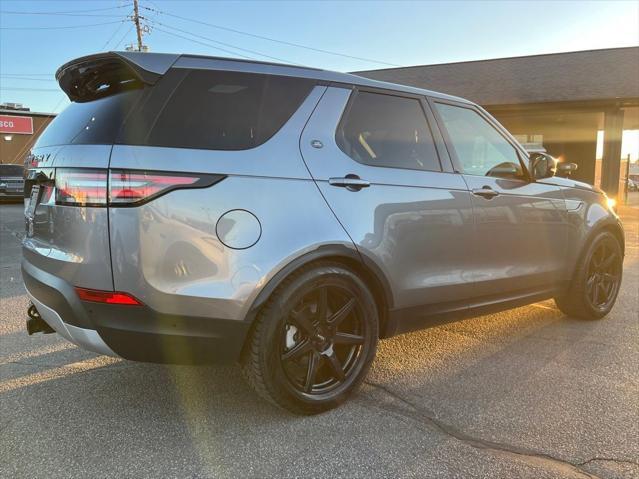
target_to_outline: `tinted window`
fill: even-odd
[[[365,92],[359,92],[351,104],[337,134],[337,143],[346,154],[356,161],[374,166],[441,171],[433,141],[421,103],[415,99]]]
[[[10,165],[6,164],[4,165],[0,165],[0,176],[9,176],[22,177],[24,171],[22,166],[18,165]]]
[[[239,150],[253,148],[265,142],[277,132],[297,109],[312,89],[314,81],[288,77],[219,71],[196,70],[190,71],[174,69],[154,87],[149,100],[130,117],[119,143],[221,150]]]
[[[472,109],[437,103],[436,107],[441,117],[448,134],[463,173],[484,176],[501,176],[499,168],[509,166],[514,167],[517,171],[516,175],[520,177],[523,173],[516,150],[497,130],[478,113]]]
[[[133,90],[104,97],[96,100],[84,102],[73,102],[50,123],[36,142],[35,147],[68,144],[112,144],[126,116],[141,94],[141,90]]]

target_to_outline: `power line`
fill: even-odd
[[[58,16],[84,17],[112,17],[119,18],[121,15],[111,14],[93,14],[73,13],[51,12],[22,12],[1,10],[0,14],[5,15],[28,15],[30,16],[35,15]]]
[[[0,30],[53,30],[70,29],[92,27],[96,26],[109,25],[124,22],[128,20],[119,20],[121,21],[116,21],[93,24],[73,25],[68,26],[48,27],[0,27]]]
[[[10,75],[8,76],[0,73],[0,77],[4,77],[7,80],[20,80],[35,81],[48,82],[55,81],[55,79],[51,78],[31,78],[27,76],[20,76]]]
[[[133,23],[125,33],[123,37],[117,42],[113,48],[115,50],[117,50],[122,43],[131,32],[133,30],[134,26]]]
[[[154,27],[154,30],[157,30],[167,34],[193,42],[202,45],[227,53],[234,56],[238,56],[247,59],[251,60],[255,60],[255,58],[247,56],[219,47],[207,42],[204,42],[186,37],[182,35],[171,32],[158,27]]]
[[[110,42],[112,41],[119,32],[124,24],[126,23],[122,22],[116,29],[111,36],[105,43],[102,47],[101,50],[105,50]]]
[[[61,90],[57,89],[37,88],[28,88],[22,87],[18,88],[8,87],[0,87],[0,91],[30,91],[51,92],[58,92]]]
[[[267,58],[281,62],[288,63],[294,63],[288,60],[262,53],[258,51],[247,49],[223,42],[207,37],[193,33],[168,25],[162,23],[155,20],[150,21],[156,25],[160,25],[173,30],[190,35],[194,37],[198,38],[217,44],[244,52],[249,53]],[[243,57],[253,59],[255,58],[249,57]],[[237,55],[236,53],[231,52],[232,54]]]
[[[305,49],[322,53],[354,59],[366,62],[398,67],[399,65],[373,59],[345,54],[338,52],[322,49],[283,40],[276,39],[239,30],[193,19],[170,13],[149,7],[141,6],[146,10],[187,21],[200,24],[214,28],[223,30],[251,37]]]
[[[132,3],[129,3],[124,5],[118,6],[99,8],[94,9],[78,10],[69,11],[45,12],[37,11],[39,12],[13,11],[8,11],[4,10],[0,12],[4,14],[17,14],[40,15],[61,15],[85,13],[101,11],[113,10],[130,7]]]
[[[54,76],[50,73],[2,73],[0,76]]]

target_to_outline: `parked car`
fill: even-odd
[[[83,348],[132,360],[162,362],[239,361],[249,382],[263,398],[297,413],[313,414],[340,405],[362,382],[375,355],[378,340],[439,323],[553,298],[564,314],[585,319],[603,318],[613,307],[621,284],[624,237],[621,224],[602,191],[573,179],[553,177],[556,165],[544,154],[528,154],[492,116],[470,101],[426,90],[310,68],[198,56],[124,52],[85,56],[61,66],[55,77],[72,102],[46,129],[29,155],[27,231],[23,244],[23,278],[31,301],[28,332],[56,332]]]
[[[21,165],[11,164],[0,164],[0,200],[18,200],[23,198],[24,192],[24,170]]]
[[[637,182],[634,180],[630,178],[628,178],[627,181],[627,190],[630,192],[635,192],[639,190],[639,186]]]

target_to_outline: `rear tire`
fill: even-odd
[[[355,273],[336,263],[320,262],[295,272],[276,289],[258,315],[241,357],[242,370],[249,383],[261,397],[278,406],[298,414],[315,414],[334,408],[346,400],[359,386],[365,377],[375,355],[378,338],[378,314],[374,298],[365,284]]]
[[[579,261],[574,276],[568,289],[564,294],[555,298],[556,305],[566,315],[583,319],[599,319],[608,314],[614,305],[620,288],[622,277],[622,253],[620,244],[614,235],[608,232],[601,232],[592,241]]]

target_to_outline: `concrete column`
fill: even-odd
[[[622,109],[617,107],[604,111],[604,139],[602,163],[602,176],[601,185],[603,190],[611,197],[617,197],[619,190],[621,151],[621,146],[623,130],[623,121],[624,113]]]

